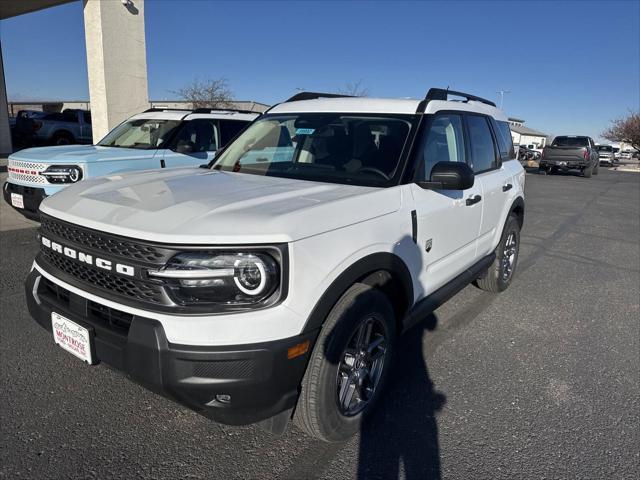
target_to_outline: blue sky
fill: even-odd
[[[296,88],[331,92],[360,79],[371,95],[422,98],[430,86],[448,87],[497,100],[500,88],[512,90],[505,98],[504,108],[509,115],[524,118],[529,126],[551,134],[573,133],[597,136],[613,119],[640,107],[640,1],[524,2],[385,2],[265,2],[162,1],[145,0],[149,95],[155,100],[176,98],[174,91],[194,78],[227,78],[236,98],[274,103],[295,93]],[[9,100],[48,99],[88,99],[82,8],[81,1],[0,22],[0,32]]]

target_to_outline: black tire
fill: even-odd
[[[294,422],[304,432],[317,439],[329,442],[344,441],[358,431],[364,418],[370,414],[380,397],[388,377],[396,339],[396,325],[394,311],[387,297],[377,289],[363,284],[354,284],[333,307],[324,324],[312,353],[302,384],[301,392],[294,416]],[[353,372],[359,369],[343,363],[347,358],[347,348],[351,346],[361,326],[370,320],[377,330],[372,329],[369,337],[378,339],[384,332],[383,354],[379,364],[380,370],[373,366],[368,370],[379,372],[377,382],[370,397],[361,405],[361,409],[346,415],[339,405],[340,379],[353,378],[362,378]],[[355,391],[362,392],[364,382],[360,382],[360,386]],[[353,364],[361,364],[359,360],[354,359]],[[355,397],[356,404],[359,397]]]
[[[501,239],[495,251],[496,258],[483,277],[477,279],[476,283],[477,287],[488,292],[497,293],[504,291],[508,288],[513,278],[516,267],[519,253],[520,237],[520,224],[518,219],[514,214],[510,214],[505,224]],[[506,267],[505,260],[507,249],[507,243],[512,241],[516,241],[513,252],[513,257],[510,261],[510,272],[505,272]]]
[[[591,178],[593,171],[593,166],[591,165],[589,166],[584,168],[582,172],[584,177],[587,178]]]
[[[549,167],[549,172],[550,176],[552,174],[557,174],[558,170],[558,168],[556,167]]]
[[[65,145],[70,145],[74,143],[74,139],[72,135],[66,132],[59,132],[55,134],[54,133],[53,140],[54,145],[58,146]]]
[[[599,164],[596,164],[593,168],[593,175],[597,175],[598,174]]]

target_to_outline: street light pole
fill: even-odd
[[[498,90],[500,91],[496,92],[500,94],[500,109],[502,109],[503,105],[504,95],[507,94],[511,93],[511,91],[509,90]]]

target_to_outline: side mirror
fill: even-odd
[[[194,149],[192,144],[188,143],[180,143],[176,146],[175,150],[177,153],[186,154],[192,154]]]
[[[422,188],[429,189],[456,190],[464,190],[470,188],[474,185],[474,173],[467,163],[463,162],[456,162],[442,161],[435,164],[432,169],[430,181],[420,181],[416,183]]]

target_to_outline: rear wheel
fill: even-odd
[[[341,298],[331,310],[319,335],[302,382],[302,389],[294,417],[295,424],[308,434],[320,440],[332,442],[345,440],[357,432],[364,418],[375,407],[386,382],[394,349],[396,330],[393,308],[385,295],[378,290],[363,284],[354,284]]]
[[[597,162],[596,164],[593,168],[593,175],[597,175],[598,173],[599,165]]]
[[[54,145],[69,145],[75,142],[73,138],[69,133],[63,132],[59,132],[54,135],[53,140]]]
[[[586,178],[591,178],[593,171],[593,167],[591,164],[583,169],[583,176]]]
[[[501,240],[495,250],[496,258],[483,277],[478,279],[476,284],[480,289],[491,292],[496,293],[503,291],[510,285],[516,268],[519,253],[520,237],[520,224],[518,219],[514,214],[510,214],[505,224]]]

